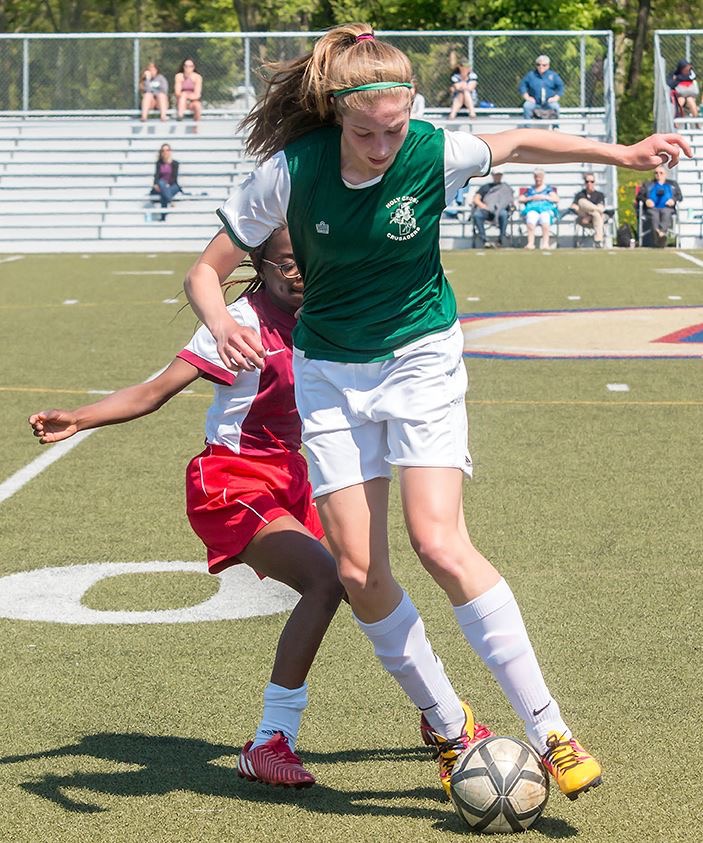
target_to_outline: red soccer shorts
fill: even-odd
[[[209,572],[215,574],[234,564],[242,562],[237,557],[261,529],[276,519],[285,516],[293,516],[318,539],[325,535],[313,502],[306,461],[299,452],[283,452],[264,457],[240,456],[223,446],[208,445],[204,451],[190,461],[186,471],[186,509],[192,528],[206,546]]]

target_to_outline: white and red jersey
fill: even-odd
[[[177,356],[199,369],[203,377],[214,383],[215,396],[206,416],[206,439],[209,444],[225,446],[234,453],[246,456],[265,456],[284,451],[299,451],[301,446],[301,422],[295,405],[292,366],[292,331],[296,321],[293,315],[281,310],[272,303],[265,290],[261,289],[249,297],[243,297],[228,306],[229,313],[240,325],[252,328],[259,334],[266,353],[266,361],[263,370],[233,372],[225,367],[219,356],[213,336],[204,325]]]

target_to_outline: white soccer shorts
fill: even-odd
[[[465,401],[468,378],[463,359],[463,334],[458,321],[449,331],[429,336],[398,351],[393,359],[372,363],[344,363],[307,359],[297,349],[294,355],[294,377],[297,408],[303,421],[303,442],[306,447],[314,497],[379,477],[391,478],[391,465],[406,466],[456,467],[471,477],[472,465],[467,447],[468,425]]]

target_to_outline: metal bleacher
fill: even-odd
[[[219,227],[215,212],[233,188],[254,166],[242,155],[242,138],[236,135],[237,117],[216,115],[202,121],[196,134],[194,123],[151,120],[146,123],[118,116],[84,117],[0,119],[0,250],[29,252],[124,251],[199,251]],[[162,223],[158,203],[149,195],[157,153],[162,143],[169,143],[181,165],[179,180],[184,192],[178,195]]]
[[[703,119],[679,118],[674,121],[676,131],[680,133],[692,144],[693,158],[681,157],[675,175],[684,197],[677,207],[678,219],[678,245],[682,248],[703,248]]]
[[[596,177],[596,187],[606,196],[606,207],[611,208],[617,206],[617,173],[614,167],[602,165],[562,164],[543,167],[547,182],[555,188],[560,197],[559,210],[562,215],[569,208],[574,196],[583,186],[583,174],[593,172]],[[573,109],[563,109],[558,121],[531,121],[528,126],[546,131],[561,131],[601,141],[611,140],[604,109]],[[493,109],[488,112],[479,110],[476,120],[449,121],[442,116],[431,117],[433,123],[450,130],[467,131],[480,135],[527,126],[519,109]],[[442,220],[440,243],[443,249],[470,248],[474,242],[469,210],[466,206],[455,217]],[[512,187],[517,198],[519,190],[532,184],[535,165],[510,163],[500,166],[504,174],[503,181]],[[561,217],[558,228],[558,246],[572,246],[576,235],[576,219],[573,214]],[[514,246],[522,246],[524,238],[519,214],[515,212],[513,218]],[[472,180],[469,193],[469,202],[474,190],[484,183],[491,180],[490,176],[485,178]],[[614,222],[606,226],[606,245],[612,245]]]
[[[241,114],[227,113],[205,115],[196,131],[192,121],[162,123],[154,118],[145,123],[117,113],[98,115],[13,116],[0,119],[0,252],[48,252],[199,251],[218,229],[217,208],[254,165],[243,153],[243,138],[236,130]],[[158,205],[149,194],[155,161],[161,144],[168,141],[180,166],[180,183],[185,193],[178,195],[162,223]],[[561,165],[548,168],[547,177],[562,197],[561,208],[566,208],[581,185],[583,171],[595,169],[601,191],[615,198],[614,168]],[[428,114],[425,118],[449,130],[489,133],[523,125],[518,109],[503,109],[480,114],[475,120],[448,121],[441,110]],[[608,139],[603,110],[591,109],[583,113],[574,108],[559,119],[559,130],[601,139]],[[470,226],[460,217],[442,221],[441,234],[442,248],[463,248],[472,244]],[[505,180],[516,190],[531,183],[533,165],[506,165]],[[563,221],[559,231],[561,245],[570,245],[573,238],[573,221]],[[545,131],[557,130],[546,121],[542,122]]]

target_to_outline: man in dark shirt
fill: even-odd
[[[596,248],[603,248],[605,201],[603,193],[595,189],[595,177],[593,173],[586,173],[584,177],[584,188],[576,193],[570,208],[576,212],[579,222],[583,225],[591,226],[594,231],[594,244]]]
[[[476,238],[474,245],[480,248],[486,246],[485,222],[495,221],[499,229],[499,246],[505,245],[506,229],[513,203],[513,190],[507,184],[502,181],[502,172],[498,170],[492,170],[493,182],[485,184],[478,188],[473,198],[473,219]]]

